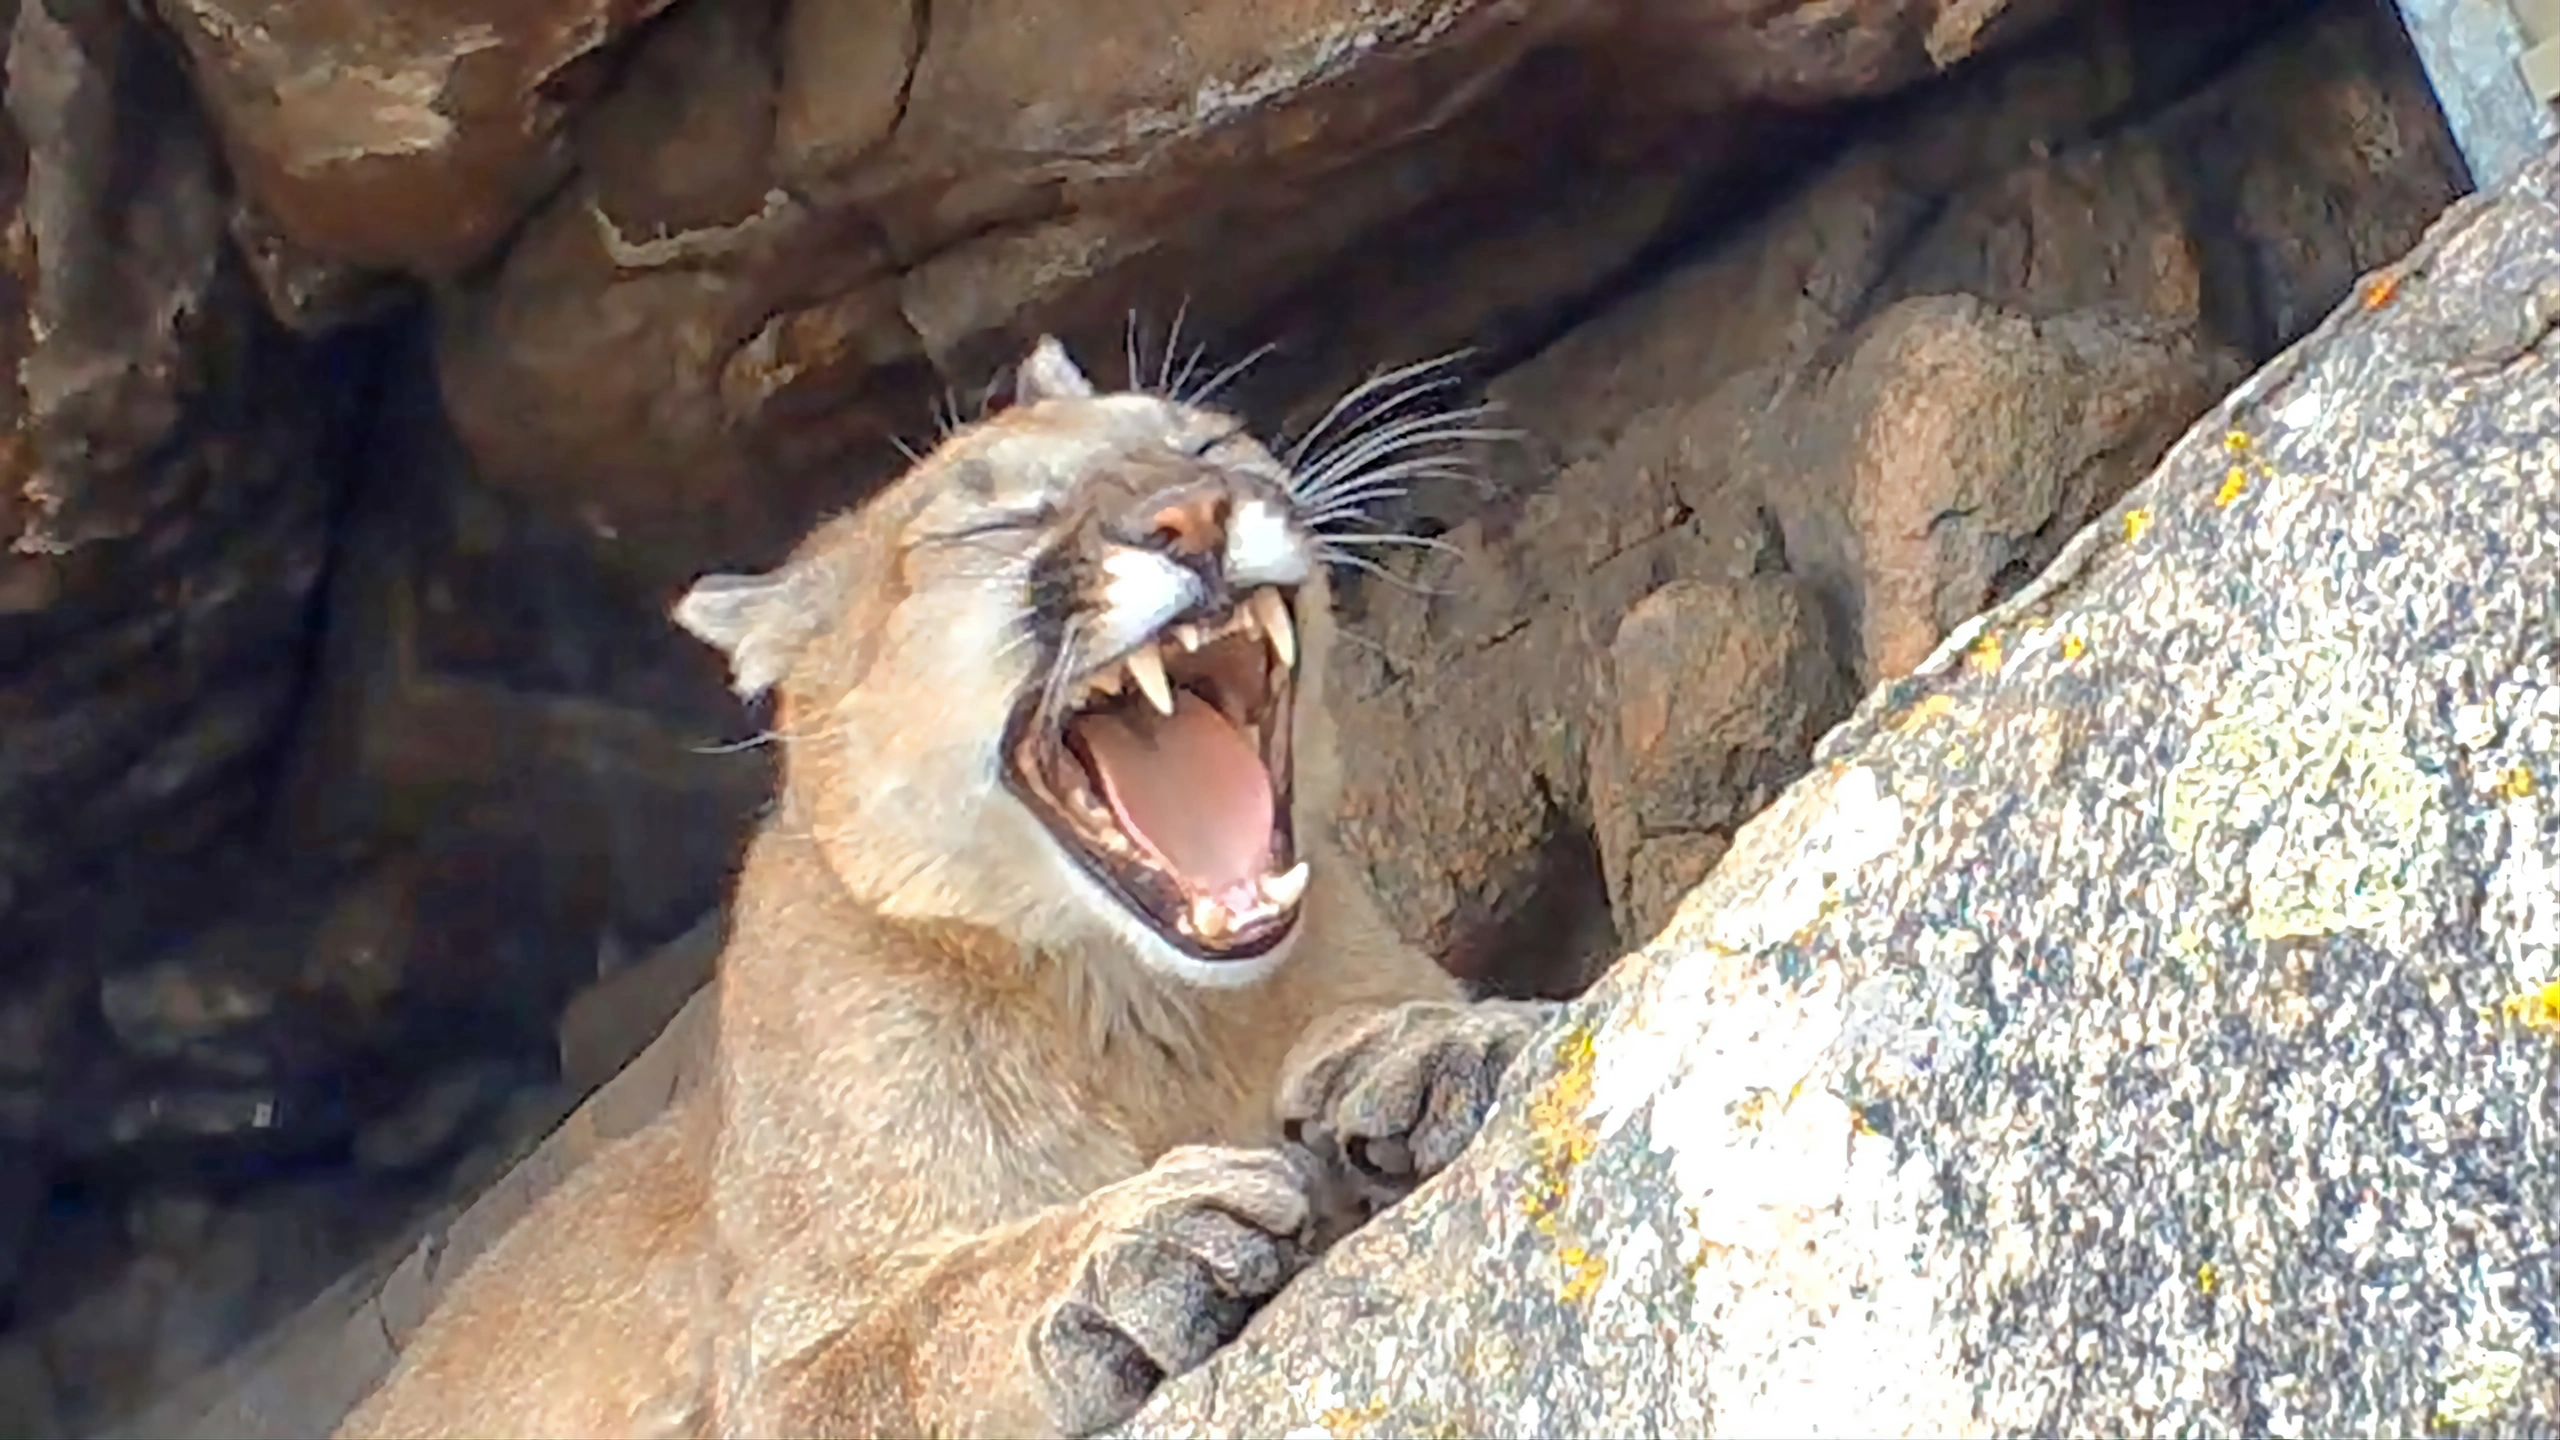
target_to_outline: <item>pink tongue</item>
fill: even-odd
[[[1274,800],[1267,771],[1238,729],[1207,703],[1189,692],[1176,691],[1176,713],[1169,718],[1096,715],[1077,722],[1076,729],[1103,784],[1105,796],[1123,827],[1179,872],[1196,889],[1214,889],[1259,877],[1266,861],[1274,816]]]

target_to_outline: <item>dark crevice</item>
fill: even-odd
[[[1569,998],[1580,993],[1623,946],[1616,927],[1598,841],[1589,822],[1558,801],[1545,777],[1538,777],[1537,790],[1546,817],[1545,836],[1534,851],[1516,864],[1510,876],[1478,900],[1471,913],[1453,922],[1448,966],[1480,993],[1513,997]]]
[[[933,10],[932,0],[912,0],[905,71],[896,94],[892,115],[879,143],[884,146],[896,140],[907,117],[914,91],[932,32]]]
[[[337,598],[351,519],[373,465],[372,448],[398,367],[394,354],[425,344],[424,316],[406,306],[402,311],[356,330],[337,333],[316,342],[318,368],[341,381],[347,410],[339,426],[323,445],[313,481],[326,489],[322,525],[326,537],[321,564],[311,585],[293,661],[298,678],[293,688],[287,733],[280,748],[286,756],[302,751],[318,708],[316,702]],[[283,795],[283,785],[270,786],[270,807]]]

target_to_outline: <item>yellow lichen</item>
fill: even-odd
[[[2196,1276],[2196,1283],[2200,1292],[2207,1296],[2214,1295],[2220,1286],[2221,1278],[2218,1266],[2208,1259],[2199,1265]]]
[[[1385,1417],[1388,1407],[1383,1401],[1374,1401],[1356,1410],[1338,1406],[1324,1412],[1318,1418],[1318,1424],[1337,1440],[1350,1440],[1363,1434]]]
[[[2454,1428],[2483,1424],[2505,1408],[2521,1387],[2525,1370],[2524,1358],[2506,1349],[2469,1348],[2454,1357],[2442,1379],[2445,1388],[2431,1419],[2439,1427]]]
[[[2501,1003],[2499,1010],[2502,1017],[2531,1032],[2560,1040],[2560,980],[2555,980],[2538,988],[2509,997]]]
[[[2128,543],[2139,543],[2152,525],[2152,513],[2146,508],[2138,508],[2127,513],[2124,519],[2124,534]]]
[[[2232,878],[2222,867],[2237,862],[2249,937],[2265,939],[2389,928],[2405,913],[2413,886],[2441,851],[2445,822],[2439,790],[2409,753],[2403,728],[2354,693],[2363,668],[2343,643],[2324,639],[2273,658],[2225,692],[2169,777],[2163,816],[2168,839],[2181,854],[2214,867],[2216,880]]]
[[[1731,1104],[1729,1111],[1739,1129],[1756,1130],[1764,1124],[1771,1105],[1775,1098],[1775,1092],[1765,1087],[1756,1086]]]
[[[2081,635],[2074,633],[2066,636],[2062,644],[2062,653],[2066,661],[2077,662],[2087,653],[2087,643]]]
[[[2249,479],[2246,469],[2235,464],[2228,471],[2214,502],[2218,508],[2228,508],[2245,494]]]
[[[1941,692],[1926,697],[1906,710],[1894,724],[1897,732],[1908,733],[1955,712],[1958,707],[1953,699]]]
[[[2511,800],[2529,798],[2538,792],[2538,781],[2534,771],[2530,767],[2520,764],[2509,769],[2502,775],[2499,788],[2500,795]]]
[[[2251,449],[2253,442],[2246,433],[2235,429],[2226,433],[2224,443],[2226,450],[2236,455],[2245,454]]]
[[[1587,1026],[1576,1025],[1557,1043],[1557,1069],[1531,1096],[1528,1113],[1533,1155],[1529,1190],[1519,1200],[1523,1216],[1556,1247],[1567,1272],[1558,1295],[1568,1304],[1587,1299],[1599,1283],[1590,1266],[1597,1259],[1566,1239],[1560,1214],[1571,1195],[1574,1172],[1588,1160],[1598,1139],[1586,1116],[1592,1100],[1596,1050],[1593,1033]]]
[[[1985,675],[1996,675],[2001,668],[2003,657],[2003,642],[1997,631],[1985,630],[1972,647],[1969,658],[1974,668]]]
[[[1605,1258],[1576,1245],[1559,1247],[1558,1256],[1568,1271],[1568,1276],[1559,1293],[1560,1300],[1567,1304],[1579,1304],[1594,1295],[1606,1276],[1608,1267]]]

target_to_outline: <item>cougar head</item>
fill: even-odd
[[[678,623],[726,653],[742,697],[779,687],[787,799],[805,814],[841,878],[885,913],[988,925],[1037,950],[1127,950],[1154,970],[1199,985],[1244,984],[1278,965],[1297,933],[1315,875],[1305,841],[1335,800],[1333,738],[1320,693],[1333,627],[1326,571],[1328,527],[1387,486],[1378,477],[1413,445],[1371,439],[1365,465],[1338,464],[1324,486],[1293,473],[1230,414],[1155,392],[1099,393],[1053,338],[1043,338],[1016,368],[1013,406],[956,430],[875,499],[815,532],[786,565],[768,575],[707,575],[674,608]],[[1446,424],[1407,431],[1443,440],[1463,433]]]

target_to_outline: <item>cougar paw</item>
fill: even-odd
[[[1068,1434],[1088,1434],[1131,1416],[1163,1380],[1194,1368],[1239,1332],[1252,1314],[1308,1261],[1312,1176],[1303,1161],[1277,1151],[1187,1147],[1167,1153],[1150,1171],[1096,1195],[1101,1222],[1072,1267],[1065,1293],[1038,1318],[1030,1336],[1033,1366],[1053,1417]]]
[[[1501,1078],[1515,1057],[1556,1011],[1554,1002],[1493,1000],[1477,1002],[1416,1001],[1379,1012],[1347,1027],[1323,1033],[1292,1058],[1282,1081],[1279,1115],[1291,1140],[1347,1168],[1383,1197],[1398,1194],[1444,1169],[1472,1139],[1491,1108]]]

